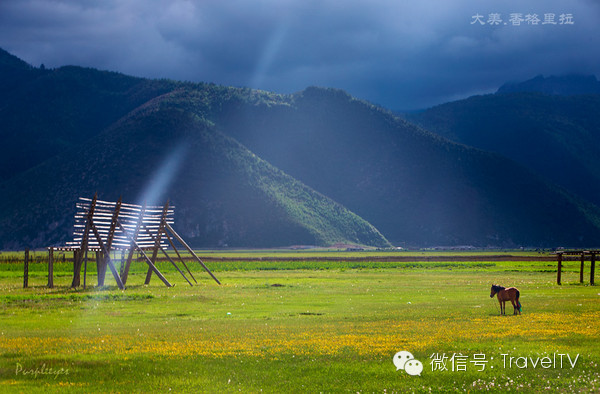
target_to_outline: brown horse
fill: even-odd
[[[501,310],[501,314],[505,314],[505,305],[506,301],[510,300],[513,306],[514,310],[513,314],[521,314],[521,304],[519,300],[520,296],[520,293],[518,289],[514,287],[505,288],[505,287],[497,285],[492,285],[490,297],[494,297],[497,293],[498,302],[499,300]]]

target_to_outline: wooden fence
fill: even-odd
[[[557,284],[561,286],[562,278],[562,271],[563,261],[565,260],[564,256],[579,256],[580,265],[579,280],[580,284],[584,282],[584,267],[586,259],[586,256],[590,255],[590,285],[594,285],[595,279],[595,268],[596,256],[600,254],[600,250],[571,250],[569,251],[560,251],[556,252],[557,260]]]

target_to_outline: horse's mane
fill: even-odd
[[[503,290],[507,289],[505,287],[497,285],[492,285],[492,288],[497,291]]]

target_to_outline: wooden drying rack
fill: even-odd
[[[74,238],[63,247],[49,247],[48,286],[53,288],[53,251],[73,251],[74,268],[71,288],[79,287],[81,280],[81,269],[84,268],[83,283],[85,289],[86,284],[88,252],[95,252],[96,257],[98,286],[103,286],[107,267],[109,268],[119,288],[124,289],[127,282],[132,259],[136,250],[148,265],[145,284],[149,284],[153,273],[168,287],[173,286],[156,267],[159,250],[192,287],[193,284],[166,251],[168,246],[172,247],[181,263],[193,281],[198,283],[176,247],[176,241],[191,254],[192,259],[200,263],[216,282],[220,284],[218,280],[182,238],[173,228],[174,207],[167,202],[164,206],[153,206],[125,204],[120,199],[116,202],[102,201],[95,196],[91,199],[80,197],[76,207]],[[118,271],[110,253],[118,250],[127,254],[127,258],[123,261]]]

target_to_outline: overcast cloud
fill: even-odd
[[[528,79],[540,74],[553,75],[572,73],[600,75],[600,2],[589,0],[494,0],[296,1],[273,0],[234,1],[132,0],[62,1],[40,0],[1,0],[0,5],[0,46],[33,65],[51,67],[77,65],[111,70],[142,77],[211,82],[227,85],[252,87],[283,93],[291,93],[312,85],[341,88],[358,97],[395,109],[416,109],[475,94],[492,92],[504,82]],[[538,14],[540,23],[514,26],[510,20],[511,13]],[[487,23],[492,13],[499,13],[502,22],[494,26]],[[560,24],[560,14],[572,14],[573,24]],[[555,14],[555,24],[543,24],[545,14]],[[472,23],[478,13],[485,24]]]

